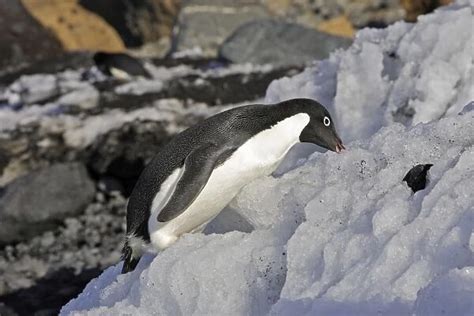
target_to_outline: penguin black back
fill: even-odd
[[[138,77],[151,78],[151,74],[147,71],[139,60],[124,53],[118,53],[98,52],[94,54],[93,59],[97,67],[105,74],[109,76],[114,76],[114,69],[118,70],[127,74],[131,77]]]

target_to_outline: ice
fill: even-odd
[[[121,263],[109,268],[98,278],[90,282],[81,295],[62,308],[61,315],[398,315],[473,315],[474,217],[474,120],[472,82],[472,14],[468,1],[460,1],[421,19],[414,25],[398,23],[384,30],[365,30],[359,33],[355,43],[348,51],[340,51],[297,76],[276,81],[270,86],[266,101],[273,102],[293,97],[313,97],[327,105],[332,112],[347,148],[342,154],[314,152],[306,146],[297,147],[276,174],[251,182],[209,226],[206,234],[187,234],[171,247],[158,254],[147,253],[133,272],[120,276]],[[414,193],[403,180],[406,173],[417,164],[432,164],[426,188]]]

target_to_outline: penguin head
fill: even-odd
[[[110,54],[103,52],[99,52],[101,51],[97,52],[93,55],[93,59],[96,64],[99,64],[104,62],[110,55]]]
[[[300,141],[312,143],[332,151],[339,153],[345,148],[341,140],[336,131],[334,123],[329,113],[326,108],[316,101],[308,99],[300,99],[303,111],[309,115],[310,121],[303,130],[300,136]]]

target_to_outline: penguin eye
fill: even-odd
[[[330,117],[325,116],[323,120],[323,122],[325,126],[329,126],[331,123],[330,119],[328,118]]]

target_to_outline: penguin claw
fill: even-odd
[[[132,250],[130,247],[126,246],[124,250],[122,258],[123,260],[123,264],[121,274],[127,273],[134,270],[137,265],[139,261],[139,259],[134,258],[132,255]]]
[[[346,149],[344,145],[343,146],[342,142],[340,142],[336,144],[336,150],[334,150],[338,153],[341,153],[343,149],[344,150]]]

